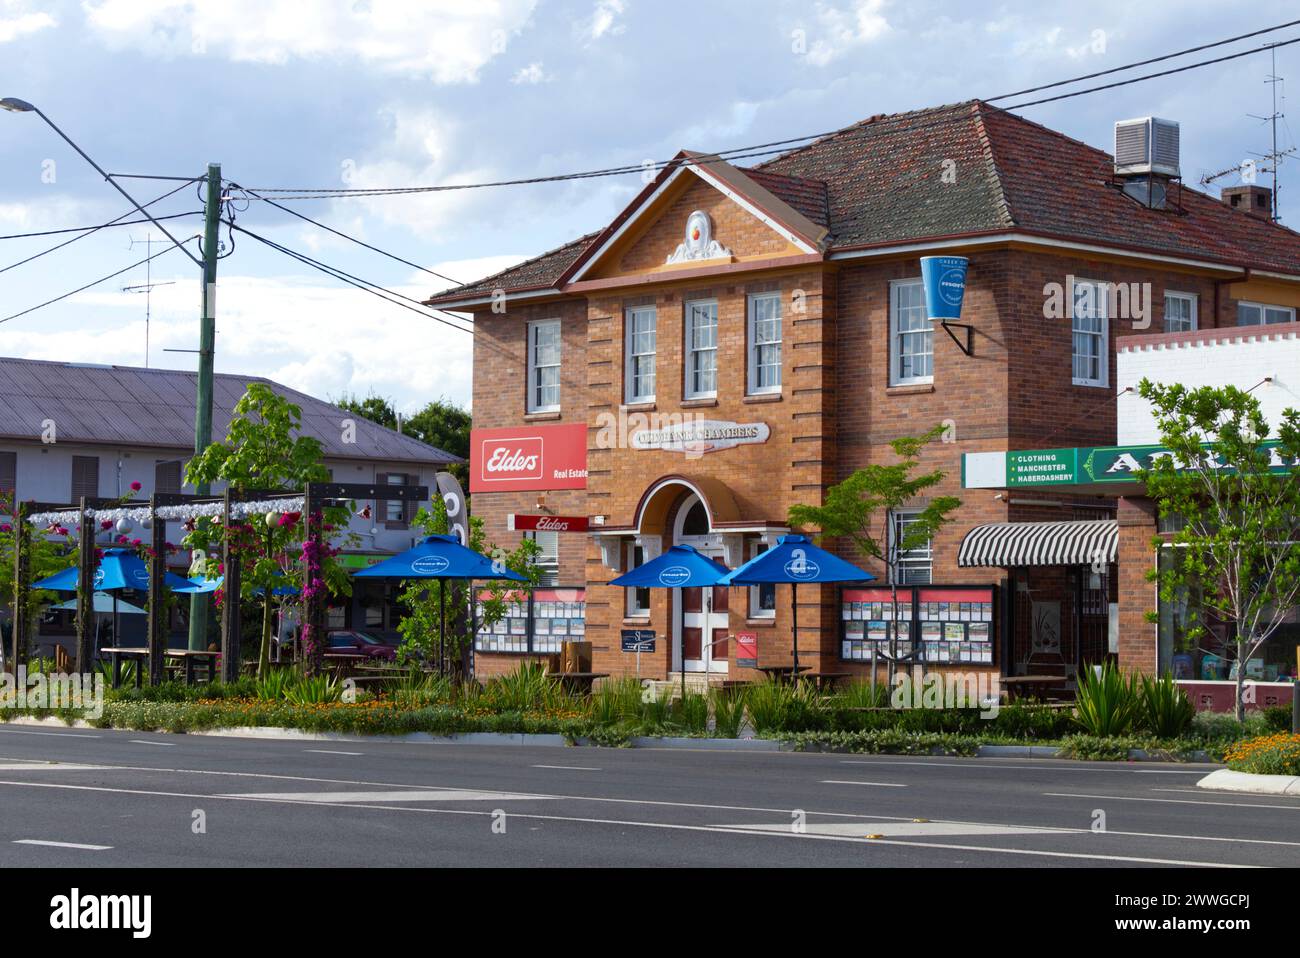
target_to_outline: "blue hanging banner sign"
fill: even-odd
[[[920,258],[927,313],[931,320],[952,320],[960,318],[966,283],[966,278],[969,260],[965,257],[953,256],[929,256]]]

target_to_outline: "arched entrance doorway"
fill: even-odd
[[[680,589],[680,602],[673,615],[673,671],[681,671],[684,667],[687,672],[724,674],[728,671],[729,591],[727,587]],[[709,511],[698,492],[689,492],[678,504],[673,522],[671,545],[690,545],[702,553],[721,562],[724,558],[720,539],[710,527]]]

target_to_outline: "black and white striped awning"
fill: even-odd
[[[1117,562],[1118,542],[1118,525],[1116,519],[1100,520],[1053,522],[1014,522],[985,524],[974,528],[964,537],[959,550],[958,563],[959,567],[1011,567],[1069,565],[1090,565],[1099,559],[1107,564]]]

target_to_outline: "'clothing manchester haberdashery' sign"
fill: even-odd
[[[1170,450],[1158,445],[1087,447],[966,454],[963,461],[963,484],[965,488],[1011,488],[1129,483],[1140,481],[1140,473],[1153,467],[1158,461],[1171,455]],[[1300,469],[1300,461],[1289,461],[1282,456],[1277,440],[1261,442],[1261,448],[1269,454],[1271,471],[1281,474]],[[1204,447],[1204,462],[1210,469],[1227,469],[1210,444]]]
[[[717,451],[745,444],[765,443],[771,434],[767,423],[743,423],[703,419],[689,420],[663,428],[642,430],[632,434],[629,441],[632,448],[642,450],[657,450],[698,454]]]

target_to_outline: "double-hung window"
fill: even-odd
[[[748,301],[748,333],[747,394],[781,393],[782,349],[782,311],[780,293],[750,294]]]
[[[1109,289],[1106,283],[1087,281],[1075,281],[1072,290],[1072,341],[1073,385],[1108,386],[1108,348],[1109,326],[1108,309]]]
[[[1279,306],[1248,302],[1238,302],[1238,326],[1261,325],[1267,325],[1291,322],[1295,320],[1295,309],[1291,307]]]
[[[631,587],[625,589],[626,595],[626,618],[644,618],[650,616],[650,589],[646,587]],[[645,563],[644,549],[633,540],[628,540],[625,545],[624,570],[629,572]]]
[[[686,367],[684,377],[686,399],[714,398],[717,394],[717,353],[718,305],[716,301],[692,301],[685,304]]]
[[[1193,331],[1198,328],[1198,304],[1197,295],[1192,293],[1166,291],[1164,300],[1165,332],[1184,332]]]
[[[527,413],[559,412],[560,408],[561,329],[559,320],[546,320],[530,323],[527,328],[528,342]]]
[[[933,382],[933,324],[926,312],[922,281],[918,279],[891,282],[890,329],[890,385],[926,384]]]
[[[912,585],[929,584],[932,579],[932,542],[928,538],[920,543],[906,543],[912,525],[917,521],[919,510],[897,510],[892,513],[890,530],[892,547],[896,552],[895,585]],[[910,548],[903,547],[910,544]]]
[[[553,586],[557,584],[559,579],[559,532],[552,530],[537,530],[525,532],[525,537],[536,542],[539,550],[535,561],[540,571],[539,586]]]
[[[652,306],[627,308],[625,321],[626,339],[625,349],[626,361],[625,379],[626,385],[626,402],[631,403],[652,402],[655,398],[656,322],[656,309]]]

